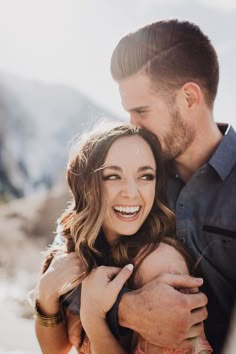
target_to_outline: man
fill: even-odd
[[[154,23],[124,37],[118,44],[113,53],[111,61],[111,71],[114,79],[118,84],[123,107],[130,115],[130,120],[132,124],[144,127],[151,131],[159,138],[166,159],[172,161],[172,170],[170,174],[168,188],[168,204],[176,214],[177,223],[176,228],[177,238],[183,242],[196,259],[196,264],[193,274],[197,271],[204,279],[203,290],[208,298],[208,318],[205,323],[206,336],[216,353],[221,353],[227,331],[235,296],[236,280],[236,135],[232,127],[225,124],[217,125],[213,119],[213,107],[218,85],[219,69],[216,53],[210,41],[197,26],[188,22],[180,22],[175,20]],[[161,346],[177,346],[182,340],[186,345],[187,341],[200,333],[201,329],[200,323],[206,316],[204,309],[207,300],[202,293],[188,295],[177,292],[173,287],[190,287],[192,279],[172,278],[167,274],[138,290],[125,293],[121,298],[118,310],[119,322],[121,326],[132,328],[142,334],[148,341]]]

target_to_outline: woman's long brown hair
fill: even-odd
[[[72,195],[72,200],[70,206],[62,215],[59,220],[66,243],[66,248],[67,252],[76,252],[82,262],[84,271],[81,275],[81,281],[89,274],[91,270],[99,265],[108,265],[121,267],[135,260],[135,257],[139,254],[135,269],[142,260],[156,248],[161,241],[168,243],[177,248],[183,255],[186,260],[187,256],[180,245],[175,239],[175,217],[172,211],[166,207],[165,193],[167,180],[166,171],[162,157],[160,144],[157,138],[150,132],[142,128],[137,128],[124,124],[106,130],[94,132],[81,141],[81,139],[73,145],[68,165],[67,174],[67,179]],[[154,202],[150,213],[139,230],[132,237],[121,236],[111,248],[106,241],[102,231],[102,225],[106,209],[105,201],[103,197],[102,176],[102,171],[107,154],[112,144],[118,139],[125,136],[127,137],[138,136],[145,140],[151,148],[156,164],[156,190]],[[51,256],[45,261],[44,270],[49,266]]]

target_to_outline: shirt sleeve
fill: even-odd
[[[127,288],[122,288],[113,307],[111,308],[107,314],[106,319],[109,327],[113,335],[118,339],[122,336],[124,336],[128,334],[130,330],[129,328],[123,327],[119,325],[118,320],[118,308],[121,298],[123,294],[131,290]],[[81,289],[81,285],[78,286],[78,287],[71,291],[71,292],[61,296],[60,299],[60,304],[67,310],[76,315],[80,315],[80,305]]]
[[[129,328],[123,327],[119,325],[118,313],[118,309],[121,298],[125,293],[131,291],[131,289],[126,288],[122,288],[118,296],[116,301],[112,307],[108,312],[106,316],[106,319],[109,327],[113,335],[119,340],[121,336],[124,336],[128,334],[130,330]]]

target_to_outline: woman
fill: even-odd
[[[128,125],[123,125],[101,132],[93,133],[83,144],[75,145],[68,165],[67,176],[73,199],[72,204],[59,220],[66,243],[63,249],[53,249],[46,260],[41,278],[39,282],[36,306],[36,331],[43,353],[68,353],[73,344],[79,353],[103,353],[109,351],[114,354],[133,353],[175,353],[167,349],[159,348],[147,343],[137,334],[133,333],[119,341],[111,333],[106,322],[106,314],[112,306],[123,284],[120,275],[125,272],[129,288],[138,288],[164,272],[188,273],[188,255],[173,238],[175,230],[175,219],[173,213],[164,205],[165,179],[165,171],[161,155],[160,145],[155,136],[143,129],[134,128]],[[80,317],[74,313],[72,308],[60,307],[60,296],[67,293],[83,281],[82,288]],[[195,353],[211,352],[209,344],[198,337]],[[94,292],[94,275],[98,273],[102,275]],[[84,290],[88,294],[90,289],[90,302],[83,296]],[[120,273],[120,267],[124,267]]]

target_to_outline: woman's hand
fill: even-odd
[[[83,272],[82,265],[75,252],[70,253],[56,254],[51,263],[49,267],[46,271],[41,277],[39,281],[38,290],[38,298],[41,310],[47,315],[53,314],[58,312],[59,306],[58,300],[60,296],[66,293],[74,288],[79,285],[78,276]]]
[[[122,268],[101,266],[95,269],[84,279],[82,283],[81,300],[81,305],[80,314],[82,323],[86,331],[87,324],[93,323],[97,320],[105,320],[106,314],[111,308],[115,302],[120,291],[123,286],[132,273],[133,269],[133,265],[129,264]]]

